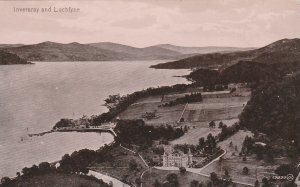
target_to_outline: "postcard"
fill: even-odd
[[[123,0],[0,0],[0,187],[166,187],[300,187],[300,7],[300,0]]]

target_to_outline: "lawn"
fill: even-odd
[[[158,107],[163,103],[159,102],[152,102],[145,98],[145,101],[149,101],[148,102],[148,103],[144,102],[144,101],[135,103],[130,106],[123,112],[119,115],[120,119],[140,119],[147,112],[152,112],[156,111],[156,117],[152,119],[148,120],[144,119],[147,124],[158,125],[169,123],[169,124],[173,124],[177,122],[185,106],[185,104],[176,105],[171,107]]]
[[[207,108],[196,110],[185,110],[183,117],[184,118],[186,122],[198,122],[196,121],[204,122],[208,122],[218,120],[225,120],[237,118],[240,113],[242,112],[243,108],[242,106],[237,106],[239,107],[228,107],[212,109],[207,109]]]
[[[161,183],[163,183],[166,179],[167,175],[173,173],[177,174],[178,178],[179,186],[182,187],[188,187],[193,180],[199,181],[199,183],[201,183],[205,184],[210,181],[209,178],[201,175],[190,172],[186,172],[182,174],[178,171],[174,171],[160,170],[153,168],[151,168],[144,173],[142,181],[143,185],[143,187],[153,187],[155,180],[157,180]],[[241,187],[246,185],[237,185],[237,187]]]
[[[17,180],[16,184],[14,185],[8,185],[8,187],[20,186],[21,187],[50,187],[48,186],[55,187],[81,187],[85,186],[92,187],[99,187],[104,186],[100,181],[92,179],[88,177],[72,174],[54,173],[50,173],[52,174],[43,174],[32,177]]]
[[[125,182],[129,184],[131,183],[135,183],[136,178],[139,178],[141,174],[146,168],[145,164],[144,163],[140,158],[139,156],[133,153],[118,146],[113,149],[109,152],[111,159],[104,162],[95,164],[91,167],[89,168],[94,171],[99,172],[103,174],[106,174],[117,179],[121,181],[127,181]],[[137,168],[133,170],[129,168],[129,164],[131,160],[134,160],[137,164]]]
[[[164,95],[163,100],[163,102],[169,102],[173,100],[177,100],[175,99],[183,97],[186,95],[190,95],[192,93],[188,92],[186,93],[176,93]]]
[[[172,144],[194,144],[194,145],[198,144],[198,142],[199,138],[203,137],[206,138],[210,132],[213,136],[214,136],[218,135],[221,131],[222,130],[218,128],[219,122],[221,121],[228,126],[228,127],[233,125],[234,124],[239,121],[236,117],[235,119],[225,120],[219,120],[215,121],[217,127],[212,129],[208,127],[209,122],[189,122],[181,123],[181,126],[188,126],[188,132],[186,133],[181,137],[177,139],[170,142]]]
[[[162,101],[162,96],[158,95],[159,96],[151,96],[143,98],[140,99],[135,102],[136,103],[141,103],[139,104],[146,103],[158,103]]]
[[[225,169],[227,169],[232,179],[236,181],[252,184],[254,184],[257,179],[260,181],[265,177],[269,178],[270,176],[274,175],[274,169],[280,165],[273,164],[271,165],[267,165],[262,161],[257,161],[255,158],[251,157],[247,157],[247,161],[243,161],[242,157],[236,156],[234,157],[226,158],[222,161],[220,162],[218,161],[210,165],[209,167],[205,168],[202,172],[206,174],[211,174],[209,173],[214,172],[218,174],[218,176],[223,176],[224,174]],[[247,167],[249,170],[249,174],[245,176],[242,172],[244,167]]]
[[[207,98],[203,99],[203,104],[210,103],[229,103],[227,102],[234,103],[242,103],[246,102],[251,98],[248,96],[239,96],[235,97],[231,97],[215,98]]]
[[[252,137],[250,136],[254,135],[249,131],[240,130],[232,136],[229,137],[223,141],[218,143],[218,147],[219,146],[223,149],[227,151],[227,154],[223,157],[228,158],[232,157],[232,153],[236,153],[234,154],[238,155],[242,148],[242,144],[246,136]],[[230,143],[231,141],[233,145],[231,148]],[[235,146],[237,147],[237,151],[235,150]]]
[[[269,177],[274,174],[274,170],[279,166],[279,162],[282,162],[282,159],[279,159],[272,164],[267,164],[262,161],[259,161],[254,158],[254,156],[248,156],[245,162],[242,157],[238,156],[241,150],[244,139],[247,135],[252,137],[252,133],[250,131],[246,131],[240,130],[234,135],[219,143],[218,144],[221,148],[227,151],[223,158],[223,161],[219,162],[219,161],[215,162],[203,170],[201,171],[206,174],[210,174],[211,172],[215,172],[220,176],[224,175],[224,170],[227,169],[232,179],[241,182],[249,183],[254,184],[257,179],[260,181],[265,177]],[[249,169],[249,175],[243,175],[242,171],[245,166]],[[232,142],[233,146],[230,146],[230,142]],[[237,147],[237,151],[235,150],[235,146]]]
[[[216,98],[204,98],[202,102],[196,103],[191,103],[187,106],[183,116],[186,122],[191,122],[200,121],[202,122],[216,120],[227,120],[237,118],[238,116],[242,111],[249,99],[249,97],[234,97],[228,96],[230,97]]]
[[[197,103],[191,103],[187,106],[186,110],[203,110],[208,109],[213,110],[227,108],[242,107],[247,102],[237,102],[229,101],[228,99],[228,102],[224,102],[208,103],[201,102]],[[204,98],[203,102],[205,100]]]
[[[177,139],[170,142],[170,144],[194,144],[194,145],[198,144],[198,142],[199,138],[203,137],[206,138],[210,132],[214,137],[222,131],[218,128],[210,129],[207,124],[208,123],[194,123],[192,124],[196,127],[190,127],[187,133],[186,133],[181,137]]]
[[[198,103],[192,103],[188,104],[185,111],[183,115],[185,122],[208,122],[214,120],[227,120],[237,118],[243,109],[245,105],[249,99],[249,91],[243,90],[244,91],[235,92],[225,97],[221,97],[203,98],[203,101]],[[147,112],[156,112],[156,117],[144,121],[148,124],[155,125],[167,124],[176,125],[185,107],[185,104],[181,104],[170,107],[159,107],[162,103],[168,102],[177,98],[182,97],[187,94],[192,94],[189,92],[184,93],[177,93],[167,94],[163,96],[151,96],[140,99],[129,107],[119,115],[120,119],[140,119]],[[237,96],[232,96],[235,94]]]
[[[119,115],[120,119],[134,119],[141,118],[143,114],[145,114],[147,112],[152,112],[158,109],[158,105],[161,103],[135,103],[131,105],[124,111]]]
[[[237,118],[238,116],[242,111],[244,107],[247,103],[250,97],[249,95],[249,91],[246,90],[235,93],[231,94],[226,97],[219,97],[203,98],[203,102],[193,103],[189,103],[187,106],[183,116],[186,122],[193,122],[200,121],[202,122],[216,120],[227,120]],[[237,95],[233,97],[233,94]]]
[[[142,181],[143,185],[143,187],[153,187],[154,182],[157,180],[162,183],[164,182],[168,174],[174,173],[177,174],[178,178],[179,186],[183,187],[190,186],[191,181],[196,180],[200,182],[206,183],[209,179],[210,178],[206,177],[196,174],[189,172],[182,174],[181,175],[179,171],[174,171],[160,170],[153,168],[151,168],[144,173]]]

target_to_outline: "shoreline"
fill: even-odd
[[[20,155],[15,154],[10,156],[12,154],[7,154],[0,158],[2,163],[1,168],[6,168],[6,170],[1,170],[0,175],[2,177],[8,176],[9,177],[16,177],[16,172],[21,172],[23,168],[27,167],[31,167],[33,165],[37,165],[42,162],[47,162],[52,163],[59,162],[65,154],[71,154],[76,151],[79,151],[85,149],[93,150],[97,150],[101,147],[104,147],[105,145],[109,145],[115,141],[113,135],[110,133],[104,132],[100,133],[94,132],[87,133],[75,132],[55,132],[51,133],[48,133],[43,136],[35,136],[30,138],[30,139],[15,143],[10,149],[17,150],[29,150],[32,156],[24,158]],[[3,151],[11,151],[4,147],[3,146]]]
[[[33,132],[31,134],[27,134],[31,132],[28,132],[24,135],[31,137],[38,137],[38,139],[31,140],[27,141],[27,139],[23,139],[25,140],[21,142],[18,141],[18,144],[14,145],[10,148],[11,147],[6,147],[4,151],[7,152],[6,157],[8,158],[3,158],[3,167],[6,164],[7,171],[4,173],[3,171],[3,176],[15,176],[15,172],[20,172],[22,168],[30,166],[33,164],[37,164],[41,161],[56,161],[61,159],[61,156],[66,153],[71,153],[75,151],[76,150],[80,150],[85,148],[76,146],[77,148],[70,152],[67,150],[62,154],[58,152],[62,152],[60,151],[55,151],[53,150],[55,149],[49,148],[49,141],[52,147],[55,143],[56,139],[52,137],[56,137],[59,136],[59,140],[60,138],[63,142],[64,141],[61,137],[66,135],[59,135],[53,132],[58,132],[50,129],[47,132],[47,129],[45,129],[41,132]],[[31,157],[30,159],[20,158],[14,158],[17,157],[14,150],[18,150],[18,152],[23,151],[21,150],[26,149],[31,152],[32,152],[32,154],[35,158]],[[161,87],[169,87],[177,83],[181,84],[181,81],[174,81],[174,79],[170,79],[170,81],[166,81],[161,85],[157,84]],[[52,155],[39,156],[39,154],[36,154],[34,149],[38,147],[43,147],[39,149],[41,150],[45,149],[45,151],[39,151],[45,153],[43,154],[47,154],[47,151],[49,151],[52,149],[51,154]],[[143,90],[142,86],[140,89],[140,87],[136,88],[136,87],[137,86],[133,87],[131,93],[133,93],[137,91],[141,91]],[[18,161],[12,164],[4,160],[10,158],[14,160]],[[53,157],[54,153],[55,152],[57,152],[59,156],[49,160],[47,157]],[[66,143],[67,142],[71,144],[76,144],[76,141],[73,143],[69,141],[68,136],[74,136],[72,135],[67,135]],[[149,84],[145,84],[146,88],[151,87],[149,85],[151,83],[152,86],[152,82],[149,83]],[[103,130],[101,131],[105,133],[110,132],[107,130]],[[98,142],[98,143],[93,145],[99,145],[103,142],[99,141]],[[153,83],[153,85],[157,85],[156,80]],[[93,148],[89,148],[91,147],[87,146],[87,149],[95,149]],[[46,138],[41,138],[46,136],[43,135],[50,135],[45,137],[48,137]],[[55,141],[49,140],[48,136],[49,137]],[[54,124],[52,125],[49,126],[51,129]],[[67,131],[60,131],[63,132],[71,132],[66,130]],[[14,170],[16,169],[13,169],[18,167],[20,169]],[[90,136],[90,133],[89,135],[85,135],[85,137]],[[34,64],[38,64],[39,62],[35,63],[31,63]],[[48,63],[46,62],[41,62],[41,64],[44,63]],[[113,139],[113,137],[108,139],[112,139],[111,143]],[[33,159],[37,161],[32,162]],[[25,164],[18,164],[22,162]],[[184,84],[190,84],[185,82]],[[30,145],[34,143],[34,146]],[[59,148],[63,150],[63,147]],[[27,64],[23,64],[21,65],[25,65]],[[149,68],[147,65],[147,69]],[[172,75],[169,77],[173,77]],[[52,134],[56,135],[52,136]],[[10,167],[10,165],[12,166],[14,167]],[[151,60],[148,61],[151,62]],[[103,100],[105,99],[104,97]],[[81,137],[83,136],[78,136]],[[9,156],[12,155],[14,156]]]
[[[42,136],[49,133],[56,132],[91,132],[95,131],[106,132],[111,132],[111,129],[113,130],[112,128],[110,129],[102,129],[105,127],[101,127],[103,128],[101,129],[98,128],[102,126],[100,124],[99,126],[90,128],[91,127],[85,128],[80,128],[77,126],[76,128],[72,127],[63,127],[62,126],[60,130],[58,126],[53,127],[58,129],[53,129],[49,131],[44,132],[36,134],[31,134],[31,136]],[[213,162],[214,162],[219,158],[223,156],[226,152],[226,149],[225,151],[223,150],[224,152],[216,158],[203,166],[199,169],[201,169],[200,171],[209,165]],[[139,156],[143,161],[147,167],[149,167],[143,158],[139,154]],[[187,88],[191,85],[186,85],[186,83],[183,87]],[[110,148],[113,144],[113,143],[108,145]],[[199,174],[204,176],[205,175],[200,172]],[[172,86],[167,86],[165,87],[169,88]],[[163,94],[167,94],[165,93],[163,92]],[[87,118],[83,118],[81,119],[85,119]],[[125,109],[123,108],[125,110],[126,110],[126,106]],[[110,177],[109,175],[106,176]],[[160,91],[159,94],[161,94]],[[147,95],[145,96],[150,96],[148,95]],[[136,101],[135,99],[134,103]],[[129,107],[131,105],[130,103]],[[57,161],[55,162],[60,162],[58,161]],[[114,135],[113,132],[112,134]],[[120,146],[122,147],[121,144]],[[116,177],[115,179],[117,180]]]
[[[113,132],[113,129],[98,129],[88,128],[86,129],[69,129],[53,130],[47,131],[39,133],[29,134],[27,135],[30,137],[40,136],[44,136],[44,135],[56,132],[83,132],[81,133],[89,132],[93,132],[97,133],[100,132],[100,134],[104,132],[105,133],[109,133],[115,137],[117,135]]]

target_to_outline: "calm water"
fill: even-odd
[[[55,161],[61,158],[62,154],[69,153],[84,148],[97,149],[106,143],[114,141],[112,135],[104,133],[100,134],[94,133],[54,133],[40,137],[26,138],[26,134],[35,132],[48,131],[60,118],[76,118],[85,115],[89,115],[98,114],[106,111],[106,108],[102,106],[104,100],[108,95],[117,93],[126,94],[146,88],[179,83],[186,83],[185,79],[173,76],[187,74],[188,70],[157,70],[148,68],[150,65],[159,63],[163,61],[149,61],[121,62],[118,61],[114,62],[62,62],[58,63],[50,62],[39,62],[34,65],[22,65],[0,66],[0,177],[5,176],[13,176],[24,167],[39,163],[43,161]]]

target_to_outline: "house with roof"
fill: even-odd
[[[166,146],[164,147],[163,162],[163,167],[186,167],[186,168],[191,166],[192,164],[192,158],[193,156],[190,150],[190,148],[187,154],[179,150],[174,150],[173,146]]]

